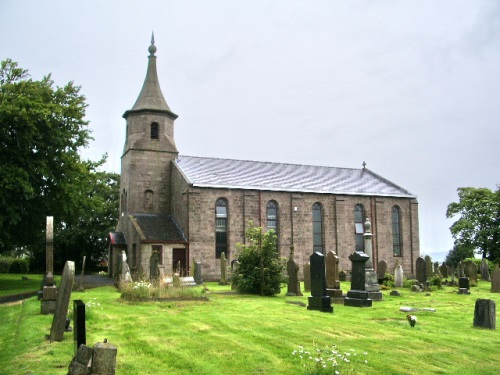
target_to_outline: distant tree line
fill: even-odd
[[[71,82],[62,87],[55,86],[50,74],[39,80],[32,79],[27,70],[20,68],[16,62],[9,59],[0,62],[0,255],[27,256],[31,259],[30,266],[32,271],[45,271],[45,225],[47,216],[54,216],[54,267],[59,271],[67,260],[73,260],[80,264],[82,256],[87,255],[87,265],[95,269],[106,257],[106,236],[113,227],[118,214],[119,175],[102,171],[107,155],[103,155],[98,161],[83,160],[80,154],[81,148],[88,147],[92,137],[85,116],[85,97],[80,94],[80,87]]]

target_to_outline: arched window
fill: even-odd
[[[157,122],[153,122],[152,124],[151,122],[150,138],[153,139],[159,139],[159,125]]]
[[[215,238],[216,236],[216,258],[220,259],[222,253],[225,252],[226,259],[229,257],[228,250],[227,229],[228,211],[228,205],[226,199],[221,198],[216,201],[215,213],[216,229]]]
[[[269,230],[273,229],[276,235],[278,235],[278,207],[277,202],[276,202],[272,200],[267,203],[266,213],[267,219],[267,229]]]
[[[392,206],[392,224],[393,246],[393,255],[398,257],[402,255],[402,249],[401,226],[401,214],[399,206]]]
[[[363,235],[364,231],[364,220],[366,216],[365,213],[364,208],[362,204],[357,204],[354,209],[355,234],[355,250],[359,252],[364,252],[364,239]]]
[[[313,234],[313,252],[317,252],[324,253],[323,240],[323,221],[322,208],[320,203],[315,203],[312,207]]]

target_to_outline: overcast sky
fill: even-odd
[[[81,86],[88,103],[87,117],[95,139],[84,153],[84,157],[95,159],[108,152],[107,171],[119,172],[125,134],[125,121],[121,115],[133,106],[144,81],[151,31],[155,33],[159,79],[163,93],[172,111],[180,116],[175,123],[175,140],[180,153],[185,155],[360,168],[365,160],[368,168],[417,195],[419,203],[421,252],[440,262],[454,245],[449,229],[453,221],[445,218],[446,206],[457,199],[456,188],[466,186],[495,188],[500,181],[500,0],[341,1],[242,0],[196,1],[36,1],[0,0],[0,59],[13,58],[37,80],[50,73],[58,86],[72,81]]]

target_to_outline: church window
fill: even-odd
[[[312,207],[312,212],[313,234],[313,252],[318,252],[323,253],[323,220],[322,207],[320,203],[315,203]]]
[[[227,259],[229,257],[228,250],[227,228],[228,210],[228,205],[226,199],[221,198],[216,201],[215,213],[216,229],[215,233],[216,241],[216,258],[220,259],[222,253],[224,252]]]
[[[393,246],[393,256],[402,256],[402,250],[401,227],[401,214],[400,209],[398,206],[392,207],[392,224]]]
[[[151,122],[151,126],[150,137],[152,139],[159,139],[159,125],[157,122],[153,122],[152,124]]]
[[[267,203],[266,213],[267,219],[267,229],[269,230],[273,229],[276,235],[278,235],[278,207],[277,202],[276,202],[272,200]]]
[[[365,213],[364,208],[362,204],[356,204],[354,211],[355,233],[355,250],[359,252],[364,252],[364,239],[363,235],[364,231],[364,223]]]

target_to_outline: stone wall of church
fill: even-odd
[[[373,241],[373,255],[375,266],[379,260],[385,260],[391,270],[397,258],[402,266],[406,275],[414,274],[413,265],[419,254],[418,219],[418,207],[415,199],[324,194],[319,194],[223,189],[196,188],[190,187],[188,194],[188,218],[184,221],[188,227],[190,247],[190,256],[203,263],[203,276],[206,280],[217,279],[220,274],[220,261],[215,258],[215,203],[219,197],[228,201],[228,265],[236,256],[236,242],[245,243],[244,234],[250,219],[257,225],[267,229],[266,206],[271,199],[278,203],[278,226],[279,252],[282,257],[288,257],[291,245],[294,246],[295,259],[301,267],[308,260],[313,251],[312,216],[312,205],[319,202],[322,206],[324,251],[334,250],[340,258],[340,268],[347,271],[351,270],[351,263],[348,257],[355,249],[354,208],[356,204],[362,204],[366,214],[372,223]],[[391,212],[394,205],[400,207],[403,249],[400,257],[393,256],[393,246]]]

